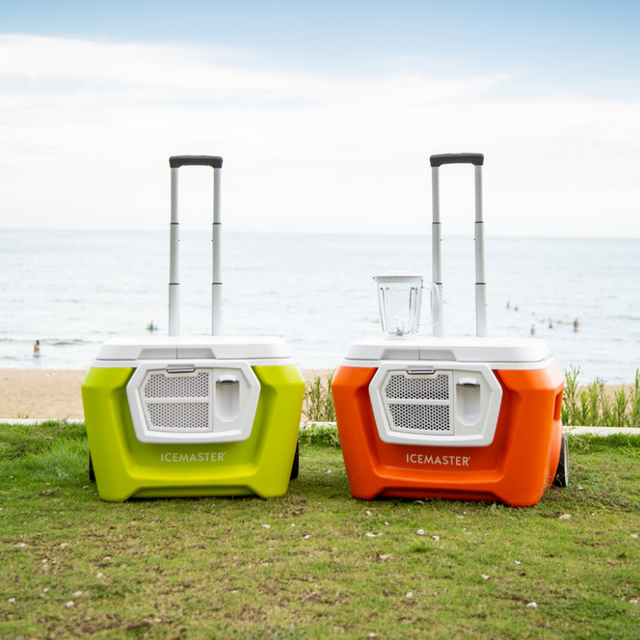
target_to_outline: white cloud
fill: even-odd
[[[0,37],[0,225],[31,226],[162,228],[168,223],[168,156],[175,153],[211,153],[225,157],[223,206],[227,228],[292,230],[428,232],[430,197],[429,154],[452,151],[483,151],[487,157],[485,199],[488,233],[572,234],[601,235],[601,212],[606,211],[611,235],[640,235],[637,211],[640,193],[635,176],[640,149],[640,129],[636,123],[639,104],[631,101],[595,101],[576,96],[545,96],[535,99],[497,98],[508,94],[510,77],[497,71],[474,77],[434,78],[398,68],[376,78],[343,78],[263,68],[250,53],[219,48],[129,44],[12,35]],[[472,180],[465,168],[451,167],[443,172],[443,202],[453,233],[470,227],[471,215],[458,209],[472,202]],[[210,197],[209,173],[192,170],[180,172],[185,221],[206,227],[208,218],[196,223],[195,205]]]

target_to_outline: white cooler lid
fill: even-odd
[[[550,358],[551,354],[545,342],[541,339],[529,338],[517,338],[439,337],[415,336],[408,338],[371,338],[352,343],[346,354],[346,361],[373,361],[404,360],[425,362],[430,361],[441,361],[479,363],[502,363],[506,364],[539,363]]]
[[[282,338],[266,336],[151,336],[147,337],[121,337],[109,339],[101,346],[96,361],[117,361],[199,359],[239,360],[290,358],[291,354],[286,342]]]

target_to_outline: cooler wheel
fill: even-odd
[[[299,440],[296,446],[295,456],[294,457],[291,474],[290,479],[296,479],[299,474]]]
[[[568,437],[565,435],[562,436],[560,456],[556,473],[553,483],[554,486],[565,488],[568,487],[569,472],[568,449]]]

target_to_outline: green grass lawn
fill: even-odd
[[[310,437],[301,444],[300,476],[281,499],[217,498],[131,501],[123,504],[102,502],[88,479],[88,448],[84,426],[52,423],[31,427],[0,425],[0,638],[517,638],[640,638],[640,437],[570,437],[571,488],[550,490],[536,507],[517,509],[490,503],[394,500],[364,502],[351,498],[340,450]]]

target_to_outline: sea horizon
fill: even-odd
[[[4,303],[0,308],[0,368],[87,369],[103,341],[114,336],[144,336],[151,319],[159,326],[159,334],[167,333],[168,231],[37,229],[11,228],[0,234],[0,267],[7,276],[0,286]],[[426,281],[431,281],[431,237],[427,234],[401,235],[236,231],[223,232],[222,253],[224,333],[235,335],[275,335],[285,338],[296,361],[305,369],[332,369],[339,365],[351,341],[381,335],[373,276],[395,268],[422,272]],[[597,377],[610,384],[631,383],[640,364],[640,289],[638,282],[640,239],[485,236],[489,331],[491,337],[542,337],[563,370],[580,366],[584,384]],[[184,230],[181,243],[182,333],[193,335],[209,334],[211,263],[210,231]],[[473,238],[453,235],[443,237],[446,335],[474,335],[473,287],[474,283]],[[34,359],[32,351],[36,338],[42,342],[42,356]],[[578,332],[572,329],[577,318]]]

